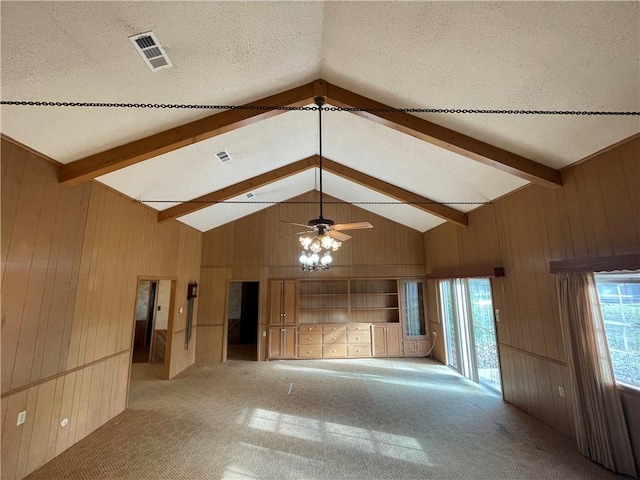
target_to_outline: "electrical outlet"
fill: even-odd
[[[560,398],[561,397],[565,397],[565,392],[563,387],[562,386],[558,386],[558,390]]]
[[[17,417],[17,426],[24,424],[26,420],[27,411],[23,411],[19,413]]]
[[[266,337],[267,336],[267,332],[265,331],[263,331],[263,337]]]

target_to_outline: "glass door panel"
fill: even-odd
[[[447,364],[457,369],[458,369],[458,351],[456,342],[457,336],[456,330],[457,331],[454,313],[454,307],[452,295],[453,281],[447,280],[440,281],[441,306],[441,310],[443,318],[446,344]]]
[[[499,391],[501,390],[500,374],[490,280],[486,278],[440,280],[440,310],[443,318],[447,353],[447,364],[455,368],[459,373],[472,380]]]
[[[500,391],[501,387],[495,328],[490,283],[489,279],[469,279],[468,284],[474,346],[478,381]]]
[[[423,282],[419,281],[402,281],[402,292],[404,299],[405,336],[426,336],[426,331],[425,314],[424,309]]]

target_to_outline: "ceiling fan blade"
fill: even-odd
[[[332,230],[345,230],[366,229],[373,228],[372,224],[368,222],[355,222],[351,223],[341,224],[336,224],[332,226]]]
[[[292,222],[284,221],[280,220],[280,223],[284,223],[298,226],[306,228],[310,228],[308,224],[303,224]]]
[[[332,230],[331,230],[326,233],[326,235],[339,241],[344,241],[348,240],[352,238],[351,236],[338,231]]]

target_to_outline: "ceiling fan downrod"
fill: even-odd
[[[315,104],[318,106],[319,118],[319,178],[320,200],[319,204],[320,208],[320,212],[319,219],[322,220],[323,218],[323,194],[322,171],[323,154],[322,151],[322,114],[323,106],[326,102],[325,97],[320,96],[316,96],[314,99]]]

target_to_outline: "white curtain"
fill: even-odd
[[[562,273],[557,275],[560,308],[564,340],[568,365],[573,385],[573,402],[577,443],[581,453],[592,460],[613,471],[637,478],[633,455],[624,416],[611,362],[593,273]]]

